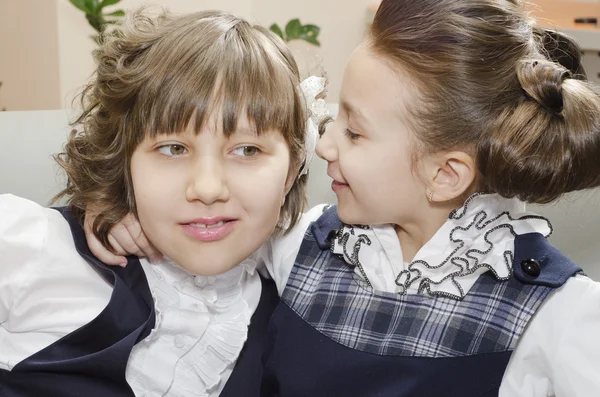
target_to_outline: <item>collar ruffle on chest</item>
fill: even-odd
[[[132,386],[136,391],[136,384],[142,389],[164,395],[182,395],[205,396],[222,387],[223,374],[234,365],[245,342],[252,312],[243,295],[243,285],[250,279],[259,276],[255,269],[257,261],[251,257],[224,274],[212,277],[192,275],[169,260],[151,266],[151,271],[147,273],[156,309],[156,324],[150,335],[135,347],[128,370],[128,378],[133,379]],[[153,367],[152,371],[146,370],[148,365]]]
[[[418,252],[411,263],[396,275],[395,282],[398,294],[405,294],[410,291],[444,296],[456,299],[462,299],[482,273],[490,272],[499,280],[505,280],[511,277],[514,255],[514,239],[516,235],[531,233],[539,233],[547,237],[552,233],[552,226],[547,219],[535,214],[525,212],[525,204],[515,198],[507,199],[495,194],[473,194],[463,206],[453,211],[446,222]],[[374,273],[368,270],[381,265],[375,258],[381,257],[377,254],[383,249],[373,228],[366,226],[343,225],[332,245],[332,253],[341,255],[348,264],[354,266],[367,283],[371,285],[366,273]],[[384,228],[377,227],[378,233],[396,233],[392,225]],[[401,257],[389,257],[394,261],[402,261]]]

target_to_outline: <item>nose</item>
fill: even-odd
[[[323,159],[330,163],[336,161],[338,157],[338,153],[337,148],[335,144],[334,134],[336,126],[336,122],[333,122],[325,131],[321,136],[317,143],[316,150],[316,154]]]
[[[223,165],[215,158],[210,155],[196,161],[196,166],[192,168],[186,192],[186,199],[189,201],[199,201],[207,205],[220,201],[227,201],[230,194]]]

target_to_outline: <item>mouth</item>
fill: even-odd
[[[334,180],[331,185],[333,191],[337,193],[337,192],[345,189],[349,187],[350,186],[346,183],[344,183]]]
[[[204,242],[209,242],[221,240],[231,233],[235,228],[238,223],[237,219],[219,217],[215,218],[206,218],[198,219],[185,223],[179,224],[187,235],[196,240]]]

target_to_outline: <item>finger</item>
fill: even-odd
[[[127,266],[127,259],[123,256],[115,254],[106,249],[92,233],[92,237],[87,240],[90,249],[94,256],[104,263],[110,265],[117,265],[123,267]],[[110,241],[110,235],[109,238]]]
[[[130,255],[143,256],[143,252],[139,248],[129,233],[125,226],[118,224],[111,229],[109,233],[109,240],[114,249],[118,254],[125,255]]]
[[[161,260],[163,256],[161,252],[159,251],[152,245],[143,231],[139,222],[132,215],[130,219],[128,214],[128,219],[124,223],[135,243],[148,259],[152,262],[157,262]]]
[[[129,252],[122,247],[119,242],[113,235],[109,234],[107,237],[110,244],[112,248],[114,254],[118,255],[125,256],[129,255]]]
[[[95,236],[92,231],[93,221],[94,223],[95,217],[96,216],[90,215],[86,213],[84,219],[84,229],[85,235],[88,240]]]
[[[94,256],[104,263],[110,265],[117,265],[123,267],[125,267],[127,263],[127,259],[123,256],[114,254],[105,248],[97,238],[95,234],[93,233],[92,228],[93,223],[96,217],[92,215],[88,216],[86,215],[84,221],[84,231],[88,245]]]

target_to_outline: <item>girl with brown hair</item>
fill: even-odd
[[[566,37],[542,29],[526,16],[520,0],[382,0],[365,42],[355,51],[346,67],[340,97],[340,113],[318,143],[317,154],[326,160],[338,203],[311,225],[293,262],[283,253],[274,255],[273,271],[280,287],[285,283],[281,302],[272,317],[271,329],[274,340],[266,365],[263,396],[594,396],[600,394],[600,285],[581,274],[581,269],[548,243],[552,228],[548,219],[525,211],[525,203],[550,203],[565,193],[600,186],[600,89],[585,80],[578,47]]]
[[[98,65],[94,77],[82,96],[83,112],[57,161],[69,177],[64,192],[69,207],[51,209],[12,195],[0,195],[0,393],[1,397],[44,396],[251,396],[259,394],[269,317],[278,300],[274,284],[257,273],[255,252],[273,232],[285,232],[297,223],[304,203],[306,178],[300,167],[307,162],[306,131],[317,133],[304,105],[297,66],[287,47],[274,34],[223,12],[202,12],[179,16],[163,13],[153,16],[142,10],[133,14],[121,33],[109,38],[94,55]],[[130,256],[127,267],[108,267],[90,253],[81,225],[83,211],[90,206],[102,209],[92,226],[95,237],[106,244],[111,240],[108,230],[128,213],[135,213],[151,243],[167,256],[156,265]]]

